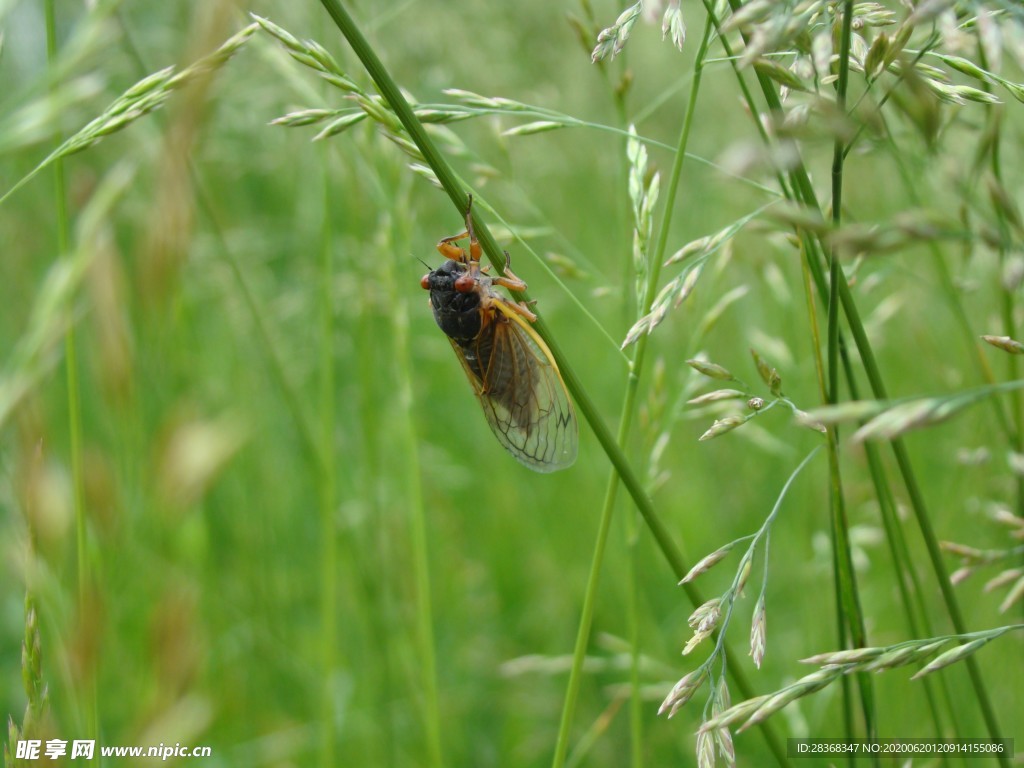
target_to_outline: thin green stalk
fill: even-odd
[[[867,640],[863,614],[853,567],[839,456],[839,435],[837,425],[829,427],[828,441],[835,562],[838,567],[836,577],[841,586],[843,600],[835,609],[844,612],[853,647],[866,647]],[[845,280],[838,252],[833,248],[830,258],[828,321],[828,378],[827,403],[838,403],[839,361],[839,283]],[[842,13],[843,18],[839,56],[839,73],[836,88],[837,112],[845,114],[850,70],[849,66],[852,31],[853,1],[845,0]],[[844,159],[844,142],[838,135],[834,142],[832,174],[832,221],[837,229],[842,223],[842,202]],[[877,734],[873,689],[870,676],[864,671],[857,676],[867,738],[875,738]]]
[[[642,696],[640,676],[640,630],[638,570],[639,558],[637,527],[635,516],[631,513],[624,516],[624,536],[627,549],[626,598],[626,619],[628,630],[628,640],[630,647],[630,693],[629,712],[631,755],[630,759],[632,768],[642,768],[644,761],[644,702]]]
[[[873,446],[866,453],[869,470],[879,503],[879,508],[896,576],[897,587],[904,609],[903,614],[907,624],[908,637],[925,637],[934,635],[927,613],[920,603],[921,588],[898,520],[895,504],[882,462]],[[932,717],[934,733],[938,736],[945,735],[932,680],[927,676],[920,680],[924,685],[925,697]],[[956,722],[955,713],[945,677],[939,677],[937,683],[944,693],[946,707],[952,721]],[[857,395],[851,393],[855,400]]]
[[[829,478],[830,535],[831,539],[836,632],[838,648],[857,647],[861,645],[853,641],[851,625],[854,601],[851,590],[849,545],[847,523],[843,498],[838,448],[838,428],[832,424],[828,430],[827,439]],[[843,720],[844,733],[851,738],[855,734],[849,684],[845,676],[841,679]]]
[[[72,492],[75,523],[78,594],[78,609],[85,614],[88,595],[90,576],[88,564],[87,533],[82,456],[82,408],[74,322],[69,320],[64,338],[69,435],[69,448],[72,482]],[[56,213],[56,225],[57,253],[61,259],[69,256],[69,213],[67,207],[67,193],[63,159],[57,158],[54,163],[54,205]],[[55,67],[58,54],[56,31],[56,13],[53,0],[46,0],[44,5],[48,64]],[[86,673],[89,687],[85,697],[88,702],[88,735],[96,735],[98,726],[98,713],[95,668]],[[54,137],[54,146],[59,147],[64,141],[59,128]],[[51,91],[57,84],[51,83]]]
[[[409,506],[414,582],[416,593],[416,641],[418,648],[420,678],[423,691],[423,715],[428,755],[428,765],[438,768],[444,766],[434,636],[426,513],[424,505],[416,426],[413,415],[416,411],[414,404],[413,367],[409,334],[408,302],[401,300],[398,293],[400,283],[393,273],[394,261],[385,259],[385,282],[392,291],[392,304],[396,309],[390,315],[394,340],[401,419],[400,443],[401,461],[407,481],[407,502]],[[399,217],[403,244],[408,242],[407,219]],[[404,252],[408,249],[403,245],[395,252]],[[400,210],[409,208],[407,200]]]
[[[863,444],[875,492],[878,499],[894,566],[898,576],[898,586],[908,622],[909,637],[934,636],[928,614],[919,598],[923,593],[914,568],[906,566],[912,561],[896,515],[892,492],[885,474],[876,444],[869,441]],[[823,364],[820,353],[821,346],[811,290],[811,273],[808,260],[804,259],[805,286],[811,326],[813,345],[823,400],[826,388]],[[840,336],[839,351],[851,399],[858,400],[860,396],[851,361]],[[943,731],[931,679],[924,677],[925,693],[933,719],[935,733],[939,734]],[[937,682],[943,694],[943,701],[956,733],[956,715],[946,678],[939,675]],[[845,623],[840,612],[838,634],[841,639],[845,637]],[[844,702],[848,696],[848,681],[845,676],[841,681]],[[918,612],[924,631],[919,630],[914,617]],[[842,602],[837,581],[836,603]],[[847,732],[852,732],[852,723],[847,719]],[[844,708],[844,713],[848,714],[848,708]]]
[[[827,402],[831,404],[838,402],[839,395],[838,388],[839,371],[838,352],[839,324],[838,282],[844,277],[841,269],[838,252],[833,248],[830,260],[828,317],[828,353],[827,357],[828,385],[826,392]],[[842,13],[843,19],[839,57],[839,74],[836,86],[836,105],[838,113],[843,114],[846,109],[846,97],[849,75],[849,64],[852,24],[852,0],[845,0]],[[832,174],[832,221],[834,226],[838,228],[842,222],[843,141],[837,134],[834,143]]]
[[[951,622],[958,634],[966,634],[966,626],[942,556],[937,537],[931,524],[931,519],[902,438],[894,438],[890,443],[919,529],[922,535],[932,568]],[[888,394],[872,349],[848,284],[842,279],[838,284],[840,301],[874,397],[881,400],[888,399]],[[986,728],[991,738],[1000,738],[1002,734],[976,660],[967,656],[965,663]],[[796,185],[806,200],[814,200],[814,194],[805,171],[801,173],[802,168],[798,167],[795,176]],[[998,756],[1001,765],[1010,765],[1005,757]],[[813,205],[820,209],[815,200]]]
[[[923,593],[900,524],[896,516],[893,493],[886,478],[878,447],[873,441],[865,441],[864,448],[872,481],[879,504],[895,569],[898,575],[898,585],[907,618],[910,637],[935,636],[927,610],[921,599]],[[849,393],[852,400],[860,399],[859,389],[850,358],[842,344],[840,351]],[[922,679],[933,719],[935,733],[940,735],[943,731],[930,676]],[[946,676],[937,676],[937,683],[943,694],[943,701],[952,724],[956,725],[957,718]],[[815,350],[819,350],[815,317],[812,310],[811,320],[815,333]],[[805,259],[804,270],[807,277],[807,291],[810,292],[810,273]],[[916,612],[925,631],[920,631],[914,618]],[[846,681],[844,676],[843,685],[846,692]],[[960,732],[954,726],[954,733]],[[809,305],[814,301],[809,297]]]
[[[333,344],[334,330],[334,311],[332,291],[334,267],[332,257],[332,210],[329,177],[325,172],[323,182],[324,197],[321,236],[321,266],[319,300],[320,343],[319,348],[319,411],[321,427],[319,454],[322,458],[318,478],[321,551],[320,574],[321,663],[320,716],[319,720],[320,740],[319,760],[322,768],[331,768],[336,764],[335,745],[335,707],[334,682],[338,666],[337,649],[337,616],[338,546],[334,512],[337,502],[337,482],[334,435],[335,415],[335,392]]]
[[[839,302],[828,300],[824,277],[818,259],[810,257],[817,252],[815,245],[808,237],[803,236],[805,264],[809,269],[817,288],[829,310],[828,338],[829,364],[827,373],[819,363],[823,399],[828,399],[829,393],[838,391],[838,379],[833,361],[838,357],[842,360],[851,384],[853,380],[845,343],[837,321],[837,309]],[[726,38],[722,33],[720,23],[711,0],[705,0],[705,7],[727,54],[740,89],[752,115],[759,113],[758,107],[734,56]],[[835,432],[830,432],[828,438],[830,475],[833,479],[830,498],[834,508],[839,510],[842,503],[842,487],[839,483],[838,436]],[[768,77],[756,72],[759,84],[774,112],[780,111],[781,107]],[[798,199],[799,184],[794,180],[790,184],[780,172],[776,177],[783,195],[790,200]],[[755,120],[754,125],[765,144],[769,144],[771,140],[761,120]],[[842,612],[844,590],[837,581],[837,610]],[[841,643],[846,635],[845,623],[838,612],[839,633]],[[849,546],[843,547],[834,537],[834,551],[841,547],[847,551],[846,562],[850,563]],[[848,732],[852,732],[848,709],[844,707]],[[844,694],[843,700],[847,702],[847,682],[845,678],[842,682]],[[833,533],[845,527],[834,520]],[[836,572],[840,573],[841,569],[837,562]],[[737,10],[737,3],[732,3],[733,10]],[[834,280],[829,284],[834,287],[838,282]],[[813,337],[817,339],[816,324]],[[848,67],[848,55],[845,60]]]
[[[827,381],[826,363],[823,359],[820,329],[811,282],[811,272],[808,261],[805,257],[802,261],[803,281],[811,335],[811,348],[813,352],[821,401],[827,401],[829,397],[829,385]],[[842,582],[838,558],[838,527],[835,513],[830,527],[833,567],[833,597],[836,609],[836,632],[838,647],[846,647],[848,636],[846,620],[846,613],[842,610],[843,600]],[[843,732],[849,734],[854,733],[850,685],[847,675],[840,678],[841,696],[841,707],[843,718]],[[837,460],[836,431],[830,429],[827,434],[827,442],[830,478],[834,479],[840,476],[834,464]]]
[[[569,735],[582,679],[582,669],[590,634],[600,572],[603,561],[612,519],[611,509],[614,505],[614,490],[610,486],[600,520],[584,597],[573,656],[552,763],[553,768],[560,768],[564,767],[569,744]]]
[[[632,768],[642,768],[644,761],[643,739],[644,733],[644,704],[640,683],[640,648],[637,543],[636,521],[634,515],[628,513],[624,518],[624,537],[628,555],[626,567],[626,614],[627,634],[630,651],[630,669],[629,720],[631,753],[630,760]],[[625,189],[629,171],[629,165],[625,151],[629,143],[626,92],[623,88],[613,86],[609,74],[609,67],[605,61],[598,61],[598,68],[612,95],[619,128],[626,134],[620,148],[619,181],[617,188]],[[618,482],[615,473],[610,473],[603,512],[612,515]],[[623,294],[628,299],[621,303],[625,319],[629,319],[633,293],[628,291]],[[623,259],[622,264],[622,285],[629,285],[630,261]],[[626,213],[629,209],[627,199],[619,194],[618,201],[619,210]],[[625,441],[621,431],[617,437],[619,446],[625,448]],[[559,738],[568,738],[568,722],[565,735],[560,724]],[[627,72],[625,56],[620,63],[622,73]],[[626,220],[628,216],[619,216],[620,221]]]
[[[617,189],[625,189],[629,168],[625,151],[630,136],[627,101],[627,87],[623,87],[628,71],[628,52],[624,50],[618,62],[619,84],[614,84],[611,77],[612,61],[603,59],[596,62],[596,69],[611,95],[613,107],[617,118],[617,125],[611,127],[621,134],[623,140],[619,156]],[[586,0],[582,0],[580,4],[586,16],[586,23],[593,25],[597,24],[591,3]],[[631,317],[632,294],[626,294],[627,298],[621,305],[624,321]],[[622,270],[620,277],[622,285],[628,285],[630,264],[624,259],[621,266]],[[616,203],[619,213],[624,215],[629,209],[625,197],[617,196]],[[620,215],[616,219],[623,222],[628,216]]]

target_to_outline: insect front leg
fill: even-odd
[[[479,262],[482,252],[474,231],[471,214],[473,202],[473,198],[470,194],[465,216],[466,228],[462,233],[441,239],[437,246],[438,251],[447,258],[465,263]],[[470,241],[468,258],[466,250],[452,244],[468,237]]]
[[[458,241],[464,239],[470,235],[468,230],[459,234],[447,237],[440,240],[436,246],[438,251],[446,258],[466,264],[469,260],[465,249],[454,244]]]
[[[470,227],[462,233],[444,238],[437,243],[437,250],[446,258],[464,263],[479,262],[482,252],[481,247]],[[465,249],[454,244],[458,241],[470,237],[469,253]],[[471,225],[470,221],[467,217],[467,224]]]

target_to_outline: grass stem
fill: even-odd
[[[839,440],[838,427],[834,424],[829,430],[828,437],[832,516],[836,575],[842,599],[835,609],[845,614],[839,624],[848,628],[852,647],[865,647],[867,642],[864,620],[855,573],[853,569],[848,520],[843,492],[839,455]],[[839,351],[839,308],[838,287],[846,278],[841,266],[838,250],[833,248],[830,257],[828,320],[828,388],[826,394],[828,404],[837,404],[840,366]],[[842,10],[842,26],[839,56],[839,72],[836,88],[837,111],[845,113],[850,69],[850,49],[852,36],[853,0],[845,0]],[[832,173],[832,225],[837,228],[842,224],[843,173],[845,156],[843,139],[837,135],[834,141]],[[861,672],[857,676],[866,735],[869,739],[877,736],[872,683],[869,674]],[[843,643],[842,630],[839,639]]]
[[[319,728],[320,732],[320,764],[325,768],[330,768],[336,764],[335,747],[335,681],[338,667],[337,648],[337,618],[338,544],[335,517],[337,501],[337,478],[334,433],[335,425],[334,326],[333,278],[334,274],[331,202],[329,177],[325,172],[323,182],[324,194],[320,249],[320,289],[318,299],[320,333],[318,370],[319,384],[319,413],[321,429],[319,454],[322,458],[318,475],[320,544],[320,610],[321,670]]]
[[[78,593],[78,609],[83,618],[89,610],[90,571],[88,560],[88,537],[84,490],[82,438],[83,426],[81,400],[81,388],[74,321],[69,317],[64,339],[65,364],[72,493],[75,527]],[[57,252],[60,258],[69,258],[70,228],[64,162],[58,157],[53,164],[55,225]],[[51,68],[56,66],[58,51],[55,0],[48,0],[44,3],[48,62]],[[88,703],[88,734],[94,737],[98,730],[98,711],[95,669],[89,669],[85,676],[89,690],[86,699]],[[54,146],[59,147],[63,142],[63,135],[58,131],[54,138]]]

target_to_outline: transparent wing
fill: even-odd
[[[488,423],[499,442],[519,461],[532,470],[547,473],[568,467],[575,461],[577,453],[578,429],[574,410],[562,379],[547,347],[523,318],[499,302],[494,302],[493,309],[477,339],[464,350],[452,342],[478,398]]]

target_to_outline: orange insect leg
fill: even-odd
[[[465,263],[468,261],[467,255],[465,250],[454,243],[465,238],[470,234],[467,230],[462,233],[444,238],[437,243],[437,250],[446,258]]]

